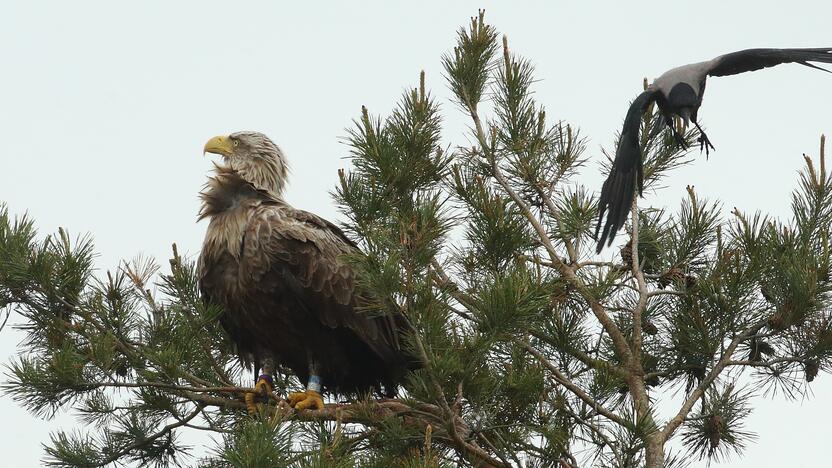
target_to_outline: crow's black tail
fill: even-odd
[[[595,236],[598,241],[596,252],[600,253],[605,244],[610,245],[619,229],[624,225],[635,195],[636,187],[640,195],[643,189],[643,178],[642,157],[639,139],[639,132],[642,116],[656,96],[657,91],[647,90],[641,94],[632,102],[624,121],[623,129],[620,136],[616,153],[611,170],[602,187],[599,203],[599,215],[595,232]],[[606,221],[601,232],[601,224],[606,212]]]

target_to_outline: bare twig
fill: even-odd
[[[543,200],[544,204],[549,212],[555,219],[560,230],[563,230],[563,223],[559,211],[552,200],[547,193],[544,192],[541,187],[535,186],[539,196]],[[576,250],[571,238],[565,237],[562,239],[569,255],[570,265],[575,265],[578,258]]]
[[[687,292],[672,290],[655,290],[650,292],[646,295],[649,298],[662,295],[672,295],[682,297],[687,296]]]
[[[6,308],[5,313],[5,317],[2,324],[0,326],[0,331],[1,333],[4,328],[9,318],[11,313],[11,306],[10,306]]]
[[[583,418],[574,412],[566,405],[562,410],[570,416],[579,424],[584,426],[601,439],[607,447],[611,449],[616,459],[621,460],[622,458],[617,446],[604,432],[599,426],[590,422],[589,418]]]
[[[132,444],[112,454],[112,455],[95,466],[105,466],[118,460],[123,456],[137,449],[148,445],[162,437],[168,434],[176,428],[187,425],[193,419],[200,414],[204,406],[202,403],[198,403],[197,408],[186,416],[175,423],[171,423],[158,432]]]
[[[624,427],[631,427],[632,424],[604,407],[585,392],[578,386],[572,382],[555,366],[542,354],[528,343],[522,343],[523,347],[551,372],[557,382],[565,387],[572,393],[582,400],[601,415],[612,421],[613,421]]]

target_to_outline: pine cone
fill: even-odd
[[[774,353],[774,349],[771,345],[764,341],[755,338],[750,341],[749,348],[750,348],[748,360],[757,362],[762,360],[762,355],[770,355]]]
[[[775,330],[782,331],[795,325],[800,325],[805,321],[806,315],[806,310],[796,308],[791,301],[787,301],[776,305],[776,310],[774,314],[769,320],[769,326]]]
[[[672,283],[677,283],[682,281],[685,277],[683,271],[678,267],[674,266],[660,277],[658,281],[659,286],[663,289],[667,286]]]
[[[807,382],[812,382],[817,375],[819,370],[819,362],[815,359],[810,359],[806,361],[805,360],[804,365],[805,377]]]
[[[773,314],[768,320],[768,324],[772,329],[776,330],[781,331],[785,329],[785,321],[783,317],[779,314]]]
[[[783,331],[792,325],[791,316],[791,307],[787,304],[783,306],[778,305],[776,308],[776,312],[769,318],[768,325],[773,329],[779,331]]]
[[[763,285],[760,289],[761,294],[764,298],[766,300],[769,302],[773,303],[774,302],[770,290],[767,285]]]
[[[717,414],[712,414],[707,420],[704,427],[705,433],[708,437],[710,445],[710,452],[713,453],[718,446],[722,436],[724,433],[726,428],[726,424],[723,417]]]
[[[621,258],[625,265],[629,267],[632,265],[632,238],[620,249],[620,254]]]
[[[758,346],[758,348],[759,352],[763,354],[768,356],[774,354],[775,351],[773,347],[767,342],[763,341],[759,341]]]
[[[691,275],[689,274],[685,276],[685,285],[687,289],[691,289],[695,288],[698,284],[698,279],[695,275]]]
[[[654,325],[651,321],[644,319],[646,320],[642,320],[642,328],[643,332],[651,336],[655,336],[658,332],[658,329],[655,324]]]
[[[114,372],[120,377],[126,377],[130,370],[129,362],[125,359],[119,359],[115,364]]]
[[[753,362],[757,362],[761,360],[761,354],[759,348],[758,340],[755,338],[750,340],[749,347],[749,351],[748,360]]]

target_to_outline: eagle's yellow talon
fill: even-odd
[[[289,394],[287,398],[290,406],[297,410],[309,409],[322,410],[324,407],[324,403],[322,397],[319,393],[312,390],[308,390],[304,392],[294,392]]]
[[[270,377],[262,374],[255,385],[255,392],[246,393],[244,398],[247,410],[250,416],[256,416],[258,412],[256,404],[256,398],[265,396],[266,400],[273,390],[273,385]]]
[[[255,386],[256,393],[258,393],[262,396],[268,396],[273,390],[271,382],[265,378],[261,377],[258,381]]]
[[[306,392],[292,392],[287,395],[287,400],[290,406],[294,407],[297,403],[305,399],[306,397]]]

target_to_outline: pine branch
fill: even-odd
[[[589,303],[591,309],[613,341],[616,347],[616,351],[621,355],[624,362],[632,361],[632,353],[622,333],[606,313],[602,305],[595,299],[575,273],[574,269],[563,262],[558,255],[545,230],[526,204],[509,185],[492,155],[487,157],[490,161],[493,175],[502,188],[519,207],[524,215],[537,232],[542,243],[550,256],[550,260],[565,278],[571,282]],[[473,104],[470,111],[475,123],[476,133],[482,149],[488,156],[489,152],[475,104]]]
[[[621,460],[622,457],[616,443],[604,432],[600,426],[591,422],[588,419],[577,414],[569,408],[566,407],[562,410],[569,415],[579,424],[587,428],[604,442],[605,446],[610,448],[612,451],[614,456],[617,460]]]
[[[123,457],[138,449],[145,447],[166,436],[177,428],[184,426],[201,413],[204,406],[198,403],[196,409],[175,423],[168,424],[158,432],[117,451],[102,461],[93,466],[103,467],[119,460]]]
[[[764,361],[742,360],[731,360],[726,363],[726,367],[731,366],[762,367],[771,368],[779,364],[784,364],[805,363],[807,359],[797,356],[788,356]]]
[[[642,317],[648,298],[647,286],[639,259],[639,232],[638,228],[639,220],[637,197],[633,201],[631,212],[632,218],[631,249],[632,253],[631,268],[638,285],[638,301],[633,310],[633,334],[632,339],[633,359],[631,363],[631,372],[627,379],[631,396],[632,396],[638,420],[648,421],[651,425],[656,426],[651,414],[649,397],[647,393],[643,377],[644,371],[642,361],[643,357],[642,328]]]
[[[662,441],[665,441],[669,439],[682,423],[687,416],[694,405],[701,397],[732,359],[733,354],[740,343],[756,333],[766,325],[766,321],[761,321],[749,327],[733,339],[723,353],[721,357],[711,370],[695,389],[689,395],[676,415],[668,421],[660,432]]]
[[[494,458],[476,444],[465,440],[459,431],[456,423],[462,419],[459,416],[458,406],[462,396],[462,386],[460,383],[458,387],[457,399],[453,408],[449,405],[446,398],[441,384],[437,379],[421,338],[417,330],[413,328],[413,340],[416,345],[416,349],[426,369],[428,377],[436,393],[439,400],[440,407],[446,419],[447,426],[451,437],[462,452],[489,466],[510,468],[510,466]]]
[[[631,427],[632,423],[625,420],[616,414],[607,409],[585,392],[577,385],[572,382],[540,352],[527,343],[522,343],[522,346],[552,373],[557,382],[562,385],[587,404],[598,413],[610,420],[617,423],[623,427]]]
[[[407,425],[415,428],[423,433],[429,427],[433,428],[433,438],[458,451],[469,454],[481,463],[486,463],[479,466],[511,467],[500,460],[496,460],[483,450],[474,444],[464,439],[470,437],[471,431],[465,422],[458,416],[454,416],[451,422],[444,420],[450,410],[420,402],[415,408],[405,401],[390,399],[372,401],[347,404],[326,404],[323,410],[296,410],[283,406],[268,406],[265,414],[274,420],[286,422],[291,421],[320,422],[330,421],[346,424],[360,424],[367,427],[383,428],[393,418],[399,418]],[[213,406],[230,409],[245,410],[245,402],[201,394],[194,394],[190,398],[207,406]]]
[[[207,341],[205,333],[209,331],[204,323],[198,323],[189,307],[183,307],[182,311],[192,329],[195,331],[199,345],[202,349],[209,361],[210,365],[220,382],[228,386],[232,386],[232,380],[225,370],[218,363]],[[177,275],[183,275],[183,262],[175,243],[171,245],[173,256],[170,260],[172,282]],[[141,291],[143,289],[140,284],[136,284],[137,288]],[[151,297],[149,302],[152,308],[154,304]],[[185,296],[180,289],[180,297],[187,297]],[[134,275],[129,275],[133,280]]]

